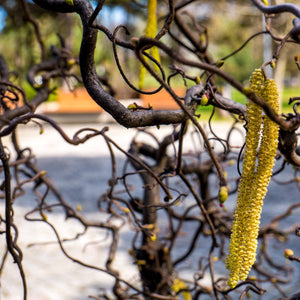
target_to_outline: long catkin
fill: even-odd
[[[246,138],[246,143],[242,174],[238,192],[236,211],[235,212],[228,257],[227,256],[226,267],[230,270],[228,284],[231,288],[235,287],[239,280],[245,280],[251,268],[255,261],[257,245],[257,239],[263,202],[272,173],[277,147],[279,126],[266,116],[263,117],[262,109],[250,101],[247,105],[247,114],[248,120]],[[271,79],[265,80],[261,70],[255,70],[250,78],[250,88],[274,109],[278,114],[279,110],[279,96],[277,90],[276,83]],[[259,140],[260,135],[263,137]]]
[[[146,37],[155,38],[157,31],[157,17],[156,13],[157,7],[157,0],[148,0],[147,9],[147,23],[146,27],[145,34]],[[140,89],[141,88],[143,88],[145,78],[146,74],[146,68],[142,65],[140,69],[139,82]],[[159,51],[157,47],[152,47],[151,49],[151,53],[153,57],[154,58],[159,62],[160,60]],[[155,69],[158,70],[158,68],[155,64]],[[147,61],[147,59],[145,56],[145,60]]]

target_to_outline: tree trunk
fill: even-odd
[[[173,266],[168,248],[156,236],[159,232],[157,217],[157,205],[159,204],[160,194],[160,187],[152,175],[148,173],[139,173],[144,183],[143,208],[142,212],[143,216],[142,222],[144,229],[140,248],[136,250],[135,254],[143,285],[143,290],[147,293],[155,293],[161,295],[170,295],[173,282],[172,278],[173,270]],[[135,155],[135,157],[139,157],[140,153],[140,149],[133,143],[131,146],[131,153]],[[165,164],[162,165],[150,167],[154,173],[159,174],[163,171]],[[132,164],[137,170],[140,168],[136,163],[132,162]],[[152,296],[145,296],[145,299],[150,300]]]

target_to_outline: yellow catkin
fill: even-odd
[[[157,17],[156,13],[157,7],[157,0],[148,0],[147,11],[147,24],[145,32],[146,37],[153,38],[155,38],[157,31]],[[140,88],[143,88],[145,78],[146,74],[146,68],[142,65],[140,69],[139,84]],[[157,47],[152,47],[151,49],[151,53],[153,57],[154,58],[159,62],[160,60],[159,51]],[[158,68],[155,64],[155,69],[158,70]],[[147,59],[145,56],[145,60],[147,61]]]
[[[226,267],[230,270],[228,284],[231,288],[235,287],[239,280],[245,280],[251,268],[255,261],[257,245],[257,239],[259,227],[261,211],[263,202],[271,176],[277,148],[278,132],[279,128],[277,124],[271,121],[266,115],[262,123],[262,109],[250,101],[247,105],[247,115],[248,119],[246,139],[246,145],[243,166],[243,170],[239,187],[237,201],[237,205],[234,218],[228,257],[227,256]],[[279,110],[279,98],[275,82],[271,79],[265,80],[261,70],[255,70],[250,79],[250,88],[274,109],[278,114]],[[260,132],[262,136],[260,143],[259,151],[258,149]],[[261,128],[263,122],[263,127]]]
[[[243,171],[239,187],[237,202],[237,206],[234,218],[231,240],[229,248],[229,254],[227,258],[226,266],[230,272],[228,285],[235,286],[239,279],[239,275],[242,262],[240,254],[243,250],[244,244],[243,237],[240,233],[245,229],[246,225],[245,215],[242,212],[246,210],[249,205],[246,201],[249,193],[249,187],[254,180],[255,169],[257,148],[259,142],[257,138],[259,135],[261,128],[262,109],[250,102],[247,103],[247,113],[248,119],[246,141],[245,152],[243,166]],[[262,88],[264,79],[261,70],[255,70],[250,78],[250,89],[259,94]]]

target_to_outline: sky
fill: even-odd
[[[101,23],[105,26],[120,24],[126,23],[126,15],[123,8],[121,7],[110,8],[106,6],[104,6],[101,11],[100,14],[101,19]]]
[[[1,32],[3,28],[5,24],[5,22],[6,14],[4,10],[0,8],[0,30]]]
[[[102,17],[102,24],[106,25],[104,26],[112,25],[116,25],[111,23],[113,19],[115,24],[121,24],[125,22],[126,20],[125,21],[126,15],[125,17],[124,9],[120,7],[116,7],[112,9],[108,7],[104,6],[101,12],[100,13]],[[0,7],[0,32],[2,31],[5,25],[6,12]]]

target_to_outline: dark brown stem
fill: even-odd
[[[2,139],[0,139],[0,159],[2,163],[4,169],[5,191],[5,217],[6,239],[6,243],[8,251],[13,258],[14,261],[18,266],[23,286],[23,299],[26,300],[27,298],[27,288],[26,279],[22,264],[22,252],[16,244],[16,242],[12,235],[11,230],[13,226],[13,212],[11,194],[11,180],[10,169],[7,156],[4,150],[3,144],[2,143]]]

